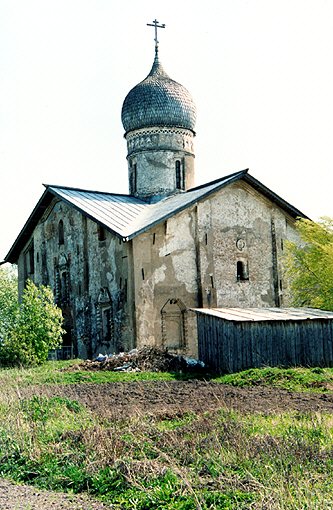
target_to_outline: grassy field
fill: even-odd
[[[62,370],[68,363],[50,362],[42,367],[26,370],[0,370],[0,476],[48,489],[78,492],[85,491],[113,504],[115,509],[172,509],[176,510],[209,509],[333,509],[333,414],[288,412],[275,414],[263,413],[244,413],[226,408],[217,408],[212,412],[192,412],[158,415],[147,414],[114,420],[103,418],[103,412],[97,415],[76,400],[64,397],[33,394],[26,398],[23,390],[29,386],[53,384],[57,385],[149,380],[170,381],[180,375],[157,373],[67,372]],[[333,382],[333,369],[273,369],[267,368],[214,378],[216,382],[242,387],[264,385],[300,391],[330,393]]]
[[[2,388],[9,388],[32,385],[39,385],[93,383],[97,384],[109,382],[127,382],[143,380],[157,380],[168,381],[178,379],[187,380],[198,375],[194,374],[165,373],[161,372],[135,372],[89,371],[66,371],[68,367],[79,364],[81,360],[71,360],[69,361],[50,361],[38,367],[29,369],[0,369],[0,384]],[[285,369],[268,367],[260,369],[250,369],[239,373],[217,376],[205,375],[207,379],[223,384],[227,384],[238,387],[248,387],[261,385],[286,389],[292,391],[300,391],[324,393],[333,390],[333,368],[291,368]]]

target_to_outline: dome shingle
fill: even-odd
[[[157,126],[186,128],[194,131],[196,116],[196,108],[193,100],[190,94],[186,88],[177,82],[171,79],[164,70],[158,59],[157,53],[151,70],[147,77],[130,91],[125,98],[122,109],[122,120],[123,126],[126,132],[141,128]]]

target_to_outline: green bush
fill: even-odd
[[[16,274],[13,270],[5,268],[0,268],[0,339],[4,339],[7,333],[15,322],[18,314],[18,303],[17,280]]]
[[[61,309],[54,304],[52,290],[44,286],[37,287],[32,281],[28,281],[23,293],[21,302],[18,301],[15,278],[12,274],[3,270],[0,273],[0,363],[4,365],[34,365],[39,364],[47,360],[49,350],[56,348],[61,345],[63,331],[62,327],[63,319]]]

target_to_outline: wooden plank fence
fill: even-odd
[[[215,316],[197,313],[198,337],[198,350],[199,358],[219,373],[229,373],[247,369],[268,366],[278,366],[285,367],[296,366],[313,367],[333,367],[333,319],[309,319],[293,321],[257,321],[253,322],[225,320]]]

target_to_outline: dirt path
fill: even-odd
[[[32,487],[23,485],[15,485],[8,481],[0,479],[0,510],[7,510],[75,510],[104,510],[112,508],[112,506],[107,506],[88,498],[84,496],[71,495],[46,491],[40,491]]]
[[[296,393],[283,390],[263,387],[241,388],[236,388],[211,382],[199,381],[188,381],[154,382],[147,381],[143,382],[94,384],[82,384],[63,386],[43,386],[29,387],[21,391],[21,397],[28,397],[34,394],[41,394],[51,396],[63,396],[80,401],[97,414],[112,419],[120,419],[137,414],[152,413],[157,416],[167,416],[178,415],[188,411],[192,411],[200,413],[219,408],[229,408],[244,412],[256,412],[275,413],[294,410],[302,412],[312,411],[333,413],[333,394]],[[113,508],[83,496],[76,496],[37,490],[32,487],[14,485],[7,481],[0,480],[0,510],[103,510]]]

